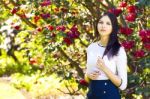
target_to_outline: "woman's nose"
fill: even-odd
[[[101,27],[104,28],[105,28],[105,25],[103,23]]]

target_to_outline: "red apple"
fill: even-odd
[[[53,31],[54,30],[54,26],[50,25],[48,26],[48,30]]]
[[[117,8],[112,8],[107,11],[110,12],[116,15],[117,16],[119,16],[122,12],[122,10],[118,8],[116,9]]]
[[[121,44],[124,48],[128,50],[132,49],[134,45],[134,41],[123,41]]]
[[[134,22],[136,18],[136,14],[134,13],[128,13],[126,17],[125,15],[125,19],[130,22]]]
[[[133,5],[131,5],[127,7],[127,11],[130,13],[136,13],[137,11],[137,7]]]
[[[11,12],[12,14],[16,14],[18,11],[18,9],[17,8],[13,8]]]
[[[37,23],[37,22],[40,18],[40,16],[34,16],[34,22]]]
[[[133,33],[133,29],[126,27],[121,27],[120,29],[120,33],[127,35],[131,35]]]
[[[124,1],[120,2],[119,6],[122,7],[126,7],[127,5],[128,4]]]
[[[88,84],[85,79],[80,79],[79,83],[84,86],[88,86]]]
[[[32,58],[31,58],[29,62],[32,66],[33,65],[37,63],[36,59]]]
[[[145,53],[143,50],[138,50],[134,52],[134,54],[135,58],[140,58],[144,57]]]
[[[15,31],[16,30],[20,30],[20,26],[16,25],[18,26],[14,26]]]
[[[70,38],[66,37],[65,37],[63,41],[68,45],[68,46],[72,44],[72,42]]]

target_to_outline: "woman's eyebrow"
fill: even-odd
[[[105,22],[108,23],[112,23],[109,21]]]
[[[109,23],[112,24],[110,23],[112,22],[108,21],[105,23]],[[99,22],[103,22],[101,19]]]

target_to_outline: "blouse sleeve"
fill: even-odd
[[[86,61],[86,73],[88,73],[92,71],[91,68],[91,64],[90,63],[91,61],[89,56],[89,52],[91,49],[92,44],[90,44],[86,49],[87,60]]]
[[[125,90],[127,86],[127,58],[125,50],[123,47],[121,47],[118,54],[117,59],[117,72],[119,77],[121,78],[122,82],[120,86],[118,87],[122,90]]]

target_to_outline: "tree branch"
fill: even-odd
[[[125,21],[125,20],[121,14],[120,16],[120,20],[123,26],[123,27],[127,27],[127,25]]]
[[[20,16],[22,15],[17,13],[16,14],[16,15],[20,17],[21,20],[31,27],[33,28],[37,28],[37,26],[28,20],[26,19],[28,18],[21,18]],[[9,8],[8,5],[2,0],[0,1],[2,5],[3,4],[5,8],[11,10],[10,6]],[[12,0],[9,1],[15,6],[18,5]]]
[[[111,8],[115,6],[108,0],[104,0],[108,3],[109,7],[111,7]]]
[[[69,61],[74,68],[75,66],[75,68],[77,71],[80,77],[84,77],[84,75],[83,70],[79,67],[80,65],[76,62],[71,59],[63,50],[61,47],[57,47],[64,57],[66,57]]]

